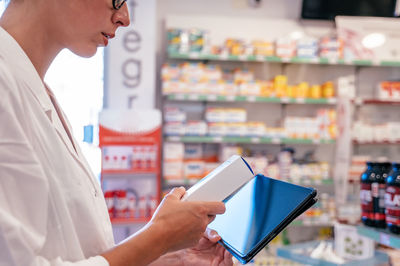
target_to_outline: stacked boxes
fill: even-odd
[[[263,40],[259,38],[252,40],[248,40],[233,38],[226,39],[222,45],[209,44],[209,35],[207,31],[200,29],[178,29],[169,29],[167,35],[168,48],[169,52],[178,53],[186,53],[209,54],[224,56],[276,56],[281,58],[288,59],[295,57],[310,59],[319,58],[317,57],[326,58],[333,60],[344,59],[344,49],[345,47],[343,39],[335,36],[325,36],[319,39],[301,34],[301,38],[294,38],[291,36],[282,36],[275,40]]]
[[[279,75],[270,80],[257,80],[253,72],[247,69],[236,69],[232,71],[223,70],[219,65],[207,65],[200,63],[184,63],[180,65],[172,64],[164,64],[162,69],[163,91],[164,94],[182,93],[195,94],[245,96],[276,97],[283,98],[283,97],[294,98],[311,98],[315,99],[326,98],[331,98],[335,96],[335,89],[332,81],[328,81],[322,84],[317,84],[311,85],[305,81],[294,85],[288,83],[288,77],[284,75]]]
[[[377,89],[376,95],[378,99],[385,100],[396,101],[400,101],[400,82],[398,81],[383,81],[378,84]]]
[[[187,116],[181,113],[184,111],[174,108],[166,108],[165,115],[165,119],[164,134],[168,136],[203,136],[222,137],[226,136],[233,137],[256,137],[279,138],[312,139],[335,140],[337,134],[336,111],[332,109],[318,109],[316,117],[299,117],[289,116],[284,119],[283,127],[268,127],[264,122],[256,121],[247,121],[247,113],[245,109],[239,108],[220,108],[210,107],[206,109],[205,116],[206,121],[180,121],[179,119]]]
[[[358,121],[354,123],[352,132],[353,136],[353,140],[363,143],[364,142],[400,142],[400,122],[389,122],[381,124],[376,125],[372,125],[361,121]]]

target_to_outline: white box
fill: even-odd
[[[254,177],[254,173],[253,172],[245,160],[240,156],[234,155],[197,183],[188,190],[182,199],[184,201],[222,201],[240,188]]]
[[[335,250],[336,254],[345,259],[354,260],[366,259],[370,258],[374,256],[375,245],[373,240],[363,236],[359,235],[355,226],[346,225],[337,223],[336,222],[334,227],[335,237]]]

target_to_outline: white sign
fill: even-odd
[[[347,59],[363,59],[375,61],[383,60],[394,61],[400,61],[400,36],[398,32],[400,25],[400,20],[397,18],[369,17],[356,17],[336,16],[335,22],[339,36],[346,42],[345,49],[345,55]]]
[[[104,108],[114,109],[149,108],[154,108],[155,104],[156,78],[156,68],[155,64],[156,46],[156,0],[130,0],[126,2],[129,9],[131,24],[127,27],[120,27],[117,31],[115,39],[111,40],[108,46],[105,50],[104,83],[105,88],[104,97]]]

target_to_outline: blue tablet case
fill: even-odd
[[[297,217],[313,205],[316,201],[316,190],[312,188],[307,188],[267,177],[261,175],[257,175],[250,181],[235,193],[224,201],[226,205],[226,211],[223,215],[218,215],[214,221],[209,225],[209,228],[216,230],[221,237],[220,243],[234,256],[244,265],[248,262],[263,248],[287,226]]]

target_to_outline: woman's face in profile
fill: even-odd
[[[129,15],[126,3],[118,10],[113,9],[113,0],[44,0],[47,4],[47,15],[42,19],[47,20],[46,24],[50,27],[52,36],[48,36],[59,43],[63,48],[67,48],[76,54],[81,56],[88,57],[92,56],[97,52],[97,47],[106,46],[109,40],[114,37],[116,31],[119,26],[129,26]]]

